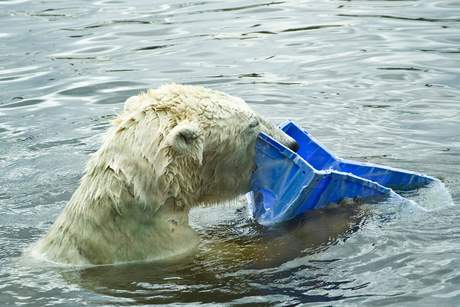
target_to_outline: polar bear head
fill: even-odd
[[[137,121],[138,131],[148,135],[136,136],[142,144],[143,157],[152,156],[152,152],[157,152],[149,163],[164,165],[167,170],[157,171],[157,176],[166,173],[170,176],[163,185],[170,186],[170,196],[179,201],[202,203],[216,203],[234,198],[249,191],[251,177],[256,167],[254,160],[255,154],[255,142],[261,131],[293,150],[298,149],[298,144],[269,121],[258,114],[241,99],[216,91],[199,87],[170,84],[128,99],[125,104],[125,114],[115,123],[121,128]]]

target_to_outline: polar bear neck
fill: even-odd
[[[155,129],[149,131],[136,129],[135,121],[143,119],[136,118],[125,121],[125,126],[111,128],[101,148],[94,154],[88,163],[80,185],[65,208],[44,238],[38,242],[33,250],[35,257],[53,261],[62,261],[77,264],[100,264],[161,258],[184,252],[196,246],[200,240],[188,224],[188,213],[191,207],[198,205],[196,193],[199,182],[196,170],[199,166],[198,161],[186,161],[180,157],[170,158],[167,149],[160,145],[170,128]],[[181,169],[181,165],[188,165],[187,172],[176,170]],[[157,115],[154,120],[161,121]]]
[[[39,241],[34,249],[35,257],[50,261],[65,262],[76,264],[105,264],[139,260],[158,259],[185,252],[198,245],[199,239],[196,233],[188,224],[189,200],[185,197],[180,198],[171,196],[167,193],[155,194],[162,189],[158,186],[144,187],[151,191],[149,203],[144,200],[148,195],[136,196],[137,189],[134,182],[127,180],[127,176],[120,170],[116,170],[102,163],[89,163],[91,171],[84,176],[80,185],[45,237]]]

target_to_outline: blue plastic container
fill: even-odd
[[[260,224],[267,225],[290,219],[303,212],[320,208],[325,206],[329,203],[336,203],[345,197],[352,198],[360,196],[363,202],[375,202],[391,196],[395,200],[411,202],[396,194],[392,189],[407,190],[421,187],[437,180],[420,174],[378,166],[373,164],[350,161],[338,158],[326,148],[319,143],[304,130],[288,119],[279,127],[299,143],[299,151],[295,153],[261,132],[256,142],[256,153],[255,161],[258,167],[251,178],[251,192],[247,196],[251,214]]]

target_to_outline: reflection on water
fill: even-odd
[[[140,1],[52,2],[15,0],[0,2],[0,224],[0,300],[3,305],[111,305],[172,304],[176,303],[290,305],[310,303],[315,306],[332,305],[363,306],[399,305],[410,306],[455,305],[460,297],[459,227],[460,167],[460,118],[459,1],[225,1],[187,2],[175,1],[148,3]],[[435,187],[404,194],[429,211],[419,212],[390,203],[364,210],[358,209],[307,216],[297,222],[269,229],[258,226],[249,220],[242,203],[193,210],[191,219],[203,241],[196,253],[160,262],[84,268],[47,266],[20,257],[22,251],[46,232],[77,187],[89,154],[100,146],[101,136],[126,98],[167,82],[204,85],[244,98],[258,112],[277,124],[289,118],[302,126],[340,157],[421,172],[441,179],[448,189]]]

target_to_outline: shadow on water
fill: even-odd
[[[315,256],[332,246],[343,242],[353,233],[359,230],[368,215],[366,210],[358,206],[329,209],[303,215],[296,219],[270,227],[264,227],[250,220],[242,208],[237,210],[235,219],[225,221],[210,227],[204,227],[198,230],[203,242],[195,253],[160,261],[131,263],[127,264],[91,267],[80,269],[57,268],[57,273],[63,277],[66,282],[100,294],[127,299],[137,304],[154,303],[158,304],[171,302],[171,298],[177,303],[188,303],[192,302],[211,303],[231,302],[242,297],[253,297],[264,296],[264,300],[269,300],[270,295],[303,298],[299,301],[328,301],[342,298],[312,296],[302,295],[304,291],[327,287],[345,287],[349,281],[340,281],[333,285],[321,278],[322,273],[318,273],[319,267],[335,260],[321,261],[315,260]],[[302,258],[302,264],[289,265],[290,261]],[[275,283],[279,285],[285,283],[285,289],[271,286]]]

